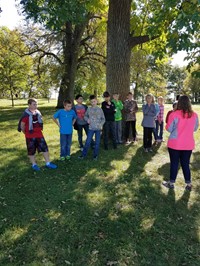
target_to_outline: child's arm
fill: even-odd
[[[60,129],[61,127],[59,122],[55,117],[54,119],[54,115],[52,119],[53,119],[53,120]]]
[[[119,109],[122,110],[123,109],[123,105],[122,101],[119,101]]]
[[[74,114],[72,122],[73,126],[74,126],[75,123],[77,118],[76,112],[74,110]]]
[[[20,127],[21,127],[21,131],[25,134],[25,122],[21,122]]]
[[[136,113],[138,110],[138,106],[136,101],[135,103],[135,107],[134,105],[133,113]]]
[[[90,123],[89,118],[89,108],[88,108],[85,113],[84,118],[85,121],[89,124]]]
[[[104,113],[102,109],[100,109],[101,111],[101,126],[102,128],[105,122],[105,117]]]

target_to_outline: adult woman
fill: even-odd
[[[168,188],[174,188],[174,184],[176,180],[178,170],[179,160],[181,165],[186,185],[185,189],[191,191],[192,186],[191,181],[191,176],[189,164],[191,155],[195,145],[193,133],[197,130],[199,124],[197,115],[192,109],[191,104],[189,98],[185,95],[179,97],[177,106],[177,110],[169,115],[168,121],[166,126],[166,130],[170,132],[170,134],[167,145],[170,158],[170,182],[163,182],[163,185]]]

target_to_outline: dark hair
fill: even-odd
[[[172,105],[173,109],[176,105],[177,106],[178,101],[175,101]]]
[[[133,95],[133,93],[132,92],[128,92],[127,97],[129,95]]]
[[[89,101],[90,100],[96,99],[96,96],[94,95],[90,95],[89,97]]]
[[[192,116],[193,112],[190,100],[188,96],[186,95],[182,95],[181,97],[180,95],[177,105],[177,110],[182,110],[183,114],[183,116],[184,118],[186,113],[188,114],[188,118],[190,118]]]
[[[110,97],[110,93],[107,91],[106,90],[103,94],[104,99],[106,97]]]
[[[64,100],[63,103],[64,106],[68,104],[72,104],[72,101],[70,100]]]
[[[30,98],[29,100],[28,98],[28,105],[30,105],[34,102],[38,103],[36,102],[38,101],[34,98]]]
[[[84,97],[80,94],[78,94],[77,96],[76,94],[75,100],[76,100],[81,97]]]

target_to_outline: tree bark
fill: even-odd
[[[88,22],[89,18],[86,18],[85,23],[79,24],[81,25],[76,25],[74,29],[71,23],[66,23],[63,41],[63,50],[64,60],[63,67],[64,69],[60,87],[57,105],[57,108],[62,108],[63,106],[63,100],[68,99],[72,101],[73,101],[74,97],[74,88],[77,69],[78,61],[78,56],[81,39],[83,35],[86,26]]]
[[[130,33],[130,22],[131,4],[131,0],[109,0],[108,22],[107,33],[107,53],[106,76],[106,82],[107,90],[112,94],[117,91],[121,96],[119,97],[123,100],[127,99],[125,98],[130,89],[130,65],[131,49],[135,46],[149,41],[158,37],[159,36],[155,36],[151,38],[147,35],[141,36],[132,36]]]
[[[131,50],[129,42],[130,36],[130,18],[131,0],[110,0],[109,3],[108,19],[107,36],[107,48],[106,79],[106,85],[107,89],[111,94],[117,92],[121,95],[121,99],[125,99],[130,86],[130,60]]]

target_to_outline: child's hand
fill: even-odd
[[[90,119],[89,120],[88,118],[87,123],[90,124]]]

